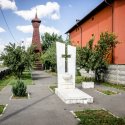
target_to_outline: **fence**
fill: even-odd
[[[105,80],[108,82],[115,84],[125,84],[125,65],[109,65],[107,73],[105,76]],[[82,76],[89,77],[91,73],[92,78],[93,77],[95,76],[94,72],[90,71],[90,73],[88,73],[83,69],[81,69],[80,72]]]

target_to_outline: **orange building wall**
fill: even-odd
[[[114,31],[115,33],[118,37],[118,41],[120,42],[116,47],[114,50],[114,59],[116,60],[114,60],[116,64],[125,64],[125,0],[116,0],[114,4],[114,25],[113,23],[114,27]]]
[[[101,32],[106,32],[104,31],[112,32],[112,18],[113,20],[113,28],[116,35],[119,36],[117,40],[123,43],[118,45],[117,46],[114,50],[114,63],[117,64],[125,64],[125,54],[122,53],[125,51],[125,18],[124,14],[125,8],[125,0],[116,0],[114,4],[113,3],[114,10],[113,17],[112,14],[112,7],[108,6],[99,12],[81,25],[82,29],[82,47],[84,47],[88,41],[89,41],[92,36],[92,33],[95,37],[94,45],[95,44],[96,44],[99,38]],[[70,35],[70,39],[73,45],[77,45],[81,46],[81,31],[80,27],[78,31],[78,27],[76,31],[76,29],[71,32]]]
[[[88,41],[89,41],[92,36],[92,33],[95,37],[95,42],[94,40],[95,44],[98,40],[101,32],[104,31],[112,31],[112,26],[111,24],[112,20],[111,11],[111,7],[107,7],[109,8],[106,8],[99,13],[98,13],[84,23],[80,26],[79,27],[82,27],[82,47],[84,47]],[[77,28],[77,31],[76,29],[72,32],[70,34],[70,40],[72,41],[73,45],[78,45],[78,41],[79,41],[79,45],[81,45],[81,29],[79,28]]]

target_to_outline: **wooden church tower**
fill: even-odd
[[[42,51],[42,47],[40,39],[39,27],[40,27],[41,20],[37,18],[39,17],[37,17],[37,11],[35,17],[31,22],[32,22],[33,29],[32,44],[34,46],[35,46],[34,52],[37,54],[38,54],[37,58],[35,62],[35,65],[34,69],[38,70],[42,70],[42,65],[40,61],[40,56]]]
[[[41,53],[42,51],[41,46],[42,48],[41,44],[39,30],[39,28],[41,21],[42,20],[38,19],[37,15],[37,11],[35,17],[31,22],[32,22],[33,30],[32,43],[33,46],[34,44],[35,48],[35,53]]]

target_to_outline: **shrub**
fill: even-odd
[[[74,81],[78,84],[82,83],[84,81],[84,77],[80,76],[76,76],[76,81]]]
[[[16,81],[18,82],[14,84],[12,88],[12,91],[15,97],[16,96],[22,97],[26,96],[27,93],[26,92],[27,88],[25,84],[21,81]]]
[[[81,69],[77,68],[76,72],[76,76],[81,76],[81,74],[79,70]]]
[[[108,66],[108,64],[112,61],[113,61],[112,57],[111,54],[112,56],[112,51],[114,47],[118,44],[117,37],[112,33],[105,32],[100,34],[100,38],[97,43],[98,44],[94,45],[94,37],[92,37],[86,45],[85,47],[81,48],[77,48],[77,54],[76,52],[77,58],[77,66],[81,68],[84,68],[88,73],[90,70],[95,72],[95,80],[98,82],[104,81],[104,74],[106,73]]]

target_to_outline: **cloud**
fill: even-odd
[[[24,33],[32,33],[33,31],[32,25],[27,25],[23,26],[17,26],[16,28],[20,31]]]
[[[3,32],[5,32],[5,28],[4,30],[1,26],[0,29],[0,33]]]
[[[60,34],[59,30],[57,30],[57,29],[53,27],[49,27],[44,25],[41,25],[40,28],[40,32],[43,34],[47,32],[51,34],[53,33],[58,34]]]
[[[40,28],[40,33],[43,34],[46,32],[50,33],[51,35],[53,33],[60,34],[59,30],[56,29],[56,28],[43,25],[41,25]],[[24,33],[32,33],[33,31],[32,25],[27,25],[23,26],[17,26],[16,28],[20,31]]]
[[[34,18],[36,11],[36,7],[37,9],[37,13],[39,18],[43,18],[47,17],[54,20],[60,19],[60,5],[56,2],[48,2],[44,5],[38,5],[34,7],[29,10],[25,10],[15,11],[15,13],[19,16],[20,16],[26,20],[30,20]]]
[[[13,1],[11,0],[0,0],[0,7],[3,9],[7,9],[16,10],[17,8],[16,4],[14,0]]]

